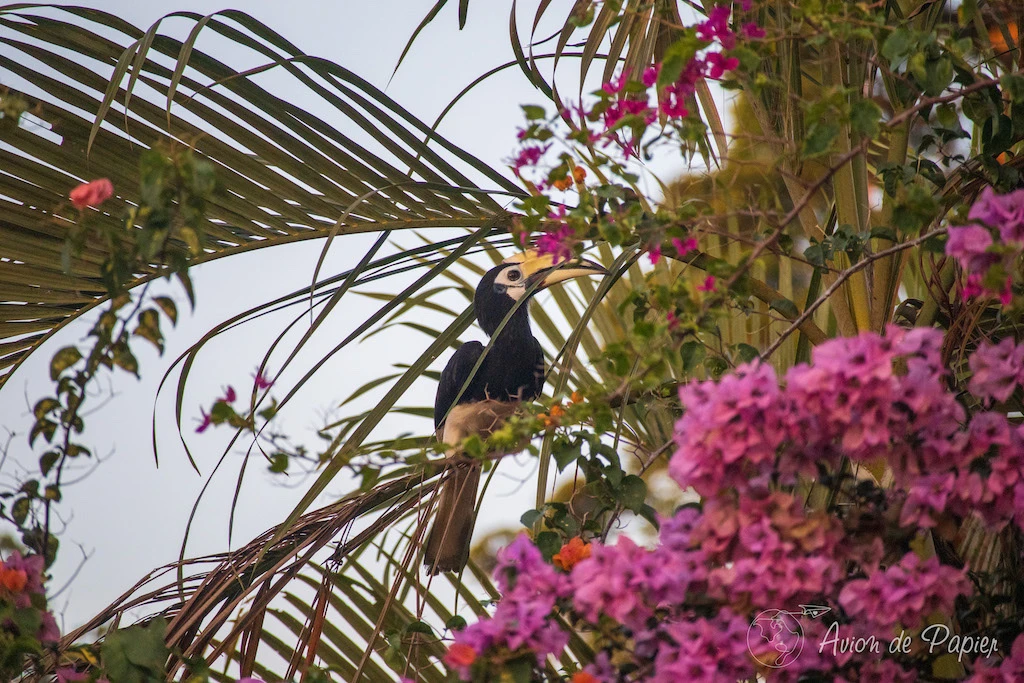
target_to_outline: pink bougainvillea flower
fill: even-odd
[[[212,423],[212,418],[210,414],[206,413],[206,411],[200,408],[202,419],[200,424],[196,429],[196,433],[202,433],[206,431]]]
[[[259,370],[254,377],[255,385],[258,390],[268,389],[272,387],[274,382],[264,375],[262,370]]]
[[[705,59],[707,68],[707,76],[712,79],[720,79],[726,72],[735,70],[739,65],[739,60],[734,57],[724,57],[721,53],[713,52],[707,54]]]
[[[575,233],[571,227],[564,223],[558,228],[539,236],[536,242],[536,248],[539,255],[550,254],[554,256],[554,264],[569,260],[572,256],[572,248],[574,241]]]
[[[235,401],[237,397],[236,393],[233,387],[229,385],[226,387],[224,396],[221,400],[227,403],[231,403]]]
[[[642,75],[642,82],[645,87],[649,88],[655,84],[660,73],[661,64],[656,64],[646,68]]]
[[[762,28],[752,21],[743,25],[741,31],[745,38],[750,39],[756,39],[763,38],[766,34],[763,28]]]
[[[622,72],[616,77],[602,85],[602,90],[610,95],[618,94],[620,92],[624,89],[628,81],[628,75],[626,72]]]
[[[677,252],[678,255],[682,256],[698,248],[698,244],[695,238],[689,237],[684,240],[679,238],[672,238],[672,243]]]
[[[56,672],[57,683],[76,683],[80,681],[87,681],[89,678],[89,673],[76,671],[74,667],[69,666],[60,668]]]
[[[1017,345],[1012,337],[1006,337],[996,345],[982,343],[969,358],[969,366],[973,374],[969,381],[968,387],[974,395],[984,399],[993,399],[999,402],[1004,402],[1012,395],[1018,383],[1024,382],[1024,345]]]
[[[522,148],[516,157],[513,161],[513,171],[518,177],[522,168],[537,165],[541,158],[550,146],[530,146]]]
[[[91,206],[93,207],[98,206],[108,199],[113,195],[113,186],[110,180],[106,178],[101,178],[78,186],[69,193],[69,197],[75,207],[81,210]]]
[[[660,245],[652,245],[648,250],[647,254],[651,264],[656,265],[660,261],[662,254]]]
[[[716,279],[713,275],[708,275],[703,283],[697,287],[697,291],[707,292],[712,292],[715,288],[716,283]]]

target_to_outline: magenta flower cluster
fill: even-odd
[[[889,635],[904,629],[908,631],[922,627],[927,616],[934,614],[951,614],[955,598],[972,590],[965,570],[942,565],[934,555],[925,561],[912,552],[906,554],[899,563],[880,571],[875,571],[870,577],[849,581],[839,594],[839,601],[845,611],[853,620],[854,627],[868,636],[875,634]]]
[[[493,615],[470,625],[456,634],[456,643],[470,646],[478,654],[497,648],[515,651],[524,650],[535,654],[539,664],[549,654],[560,652],[567,645],[569,636],[551,617],[557,600],[567,597],[570,592],[568,577],[543,560],[538,548],[525,536],[519,536],[499,554],[495,575],[503,596]],[[460,672],[464,678],[469,679],[469,667],[464,667]]]
[[[625,71],[603,84],[597,101],[589,109],[582,104],[570,108],[584,127],[582,134],[588,144],[617,149],[625,159],[635,155],[643,130],[661,117],[666,123],[679,122],[691,115],[685,103],[694,95],[698,83],[703,79],[719,79],[739,67],[739,59],[728,53],[736,47],[737,35],[730,26],[731,4],[719,4],[711,8],[705,21],[693,27],[693,34],[700,43],[700,49],[686,64],[673,82],[657,87],[662,64],[655,64],[644,69],[638,78]],[[549,216],[549,225],[535,243],[540,254],[554,254],[557,260],[567,259],[578,240],[576,232],[561,216]],[[552,145],[525,129],[519,132],[521,147],[511,163],[514,173],[521,178],[525,170],[540,167]],[[747,41],[764,37],[764,31],[755,24],[749,23],[741,27],[740,33]],[[660,246],[654,244],[648,251],[653,264],[660,259]],[[548,178],[535,182],[536,189],[542,193],[550,188]],[[740,5],[746,11],[750,10],[751,0],[745,0]],[[556,184],[559,189],[566,190],[572,184]],[[656,91],[656,103],[651,100],[651,89]],[[586,121],[597,123],[596,127],[590,128]]]
[[[993,529],[1024,522],[1024,428],[991,411],[969,416],[950,387],[941,359],[942,337],[938,330],[889,328],[884,336],[873,334],[831,340],[814,349],[812,364],[793,367],[780,379],[768,365],[750,364],[717,381],[691,383],[679,391],[685,413],[676,426],[676,449],[667,471],[681,486],[701,494],[702,505],[684,507],[662,522],[657,546],[647,549],[624,535],[608,546],[592,541],[590,556],[563,572],[545,562],[526,536],[521,536],[502,554],[497,576],[504,595],[493,616],[456,633],[456,643],[470,647],[473,661],[505,661],[512,656],[555,654],[568,640],[558,623],[609,633],[609,629],[629,635],[628,651],[606,645],[584,671],[598,680],[618,680],[624,655],[631,658],[632,680],[740,680],[757,675],[746,634],[752,617],[767,610],[807,604],[828,605],[851,633],[883,639],[922,628],[934,614],[953,614],[957,597],[974,595],[967,568],[943,565],[938,559],[891,543],[894,537],[976,514]],[[823,471],[837,473],[884,462],[895,483],[889,489],[871,485],[875,499],[850,508],[890,520],[861,526],[856,513],[807,509],[804,497],[778,487],[795,484],[802,475],[820,480]],[[869,654],[812,652],[787,665],[783,677],[794,680],[812,671],[882,680],[910,680],[914,670]],[[1000,399],[1020,381],[1022,348],[1006,341],[977,349],[971,390],[980,396]],[[998,665],[978,664],[978,680],[996,680],[1017,654]]]
[[[956,259],[966,275],[962,292],[965,297],[986,296],[997,297],[1004,306],[1011,302],[1014,265],[1024,251],[1024,188],[1001,196],[996,194],[991,187],[986,187],[969,211],[970,225],[949,228],[946,253]]]

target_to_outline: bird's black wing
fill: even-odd
[[[472,341],[463,344],[453,355],[441,374],[436,396],[434,411],[435,428],[439,427],[448,412],[484,350],[484,345],[477,341]],[[469,386],[460,399],[465,402],[471,395]]]

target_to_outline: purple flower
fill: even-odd
[[[969,359],[969,366],[973,374],[968,385],[971,392],[980,398],[1004,402],[1011,396],[1019,383],[1024,383],[1024,345],[1017,345],[1012,337],[1006,337],[996,345],[981,343]]]
[[[987,186],[972,206],[967,216],[972,220],[981,222],[989,227],[998,228],[1003,241],[1020,243],[1024,242],[1024,189],[1015,191],[1004,195],[996,195],[991,187]]]
[[[628,81],[628,74],[624,71],[616,77],[602,85],[602,90],[609,95],[614,95],[620,93],[625,87]]]
[[[741,31],[745,38],[750,39],[759,39],[765,37],[766,34],[763,28],[762,28],[753,22],[748,22],[742,26]]]
[[[237,397],[236,393],[232,386],[226,386],[224,397],[220,400],[227,403],[231,403],[235,401]]]
[[[992,237],[988,229],[975,225],[959,227],[953,227],[949,229],[946,250],[947,255],[955,257],[962,267],[969,272],[982,272],[998,260],[998,256],[986,252],[993,243]]]
[[[552,254],[554,258],[554,264],[569,260],[573,254],[572,248],[575,241],[575,231],[563,222],[558,228],[549,231],[538,237],[535,245],[539,255]]]
[[[698,249],[698,244],[695,238],[690,237],[684,240],[679,238],[672,238],[672,243],[676,251],[679,256],[685,255],[691,251]]]
[[[513,170],[517,177],[520,176],[520,172],[523,167],[534,166],[538,163],[543,155],[548,149],[550,145],[544,146],[530,146],[522,148],[513,161]]]
[[[660,73],[661,64],[656,64],[646,68],[642,75],[642,82],[645,87],[649,88],[655,84]]]
[[[274,382],[264,375],[262,370],[258,370],[254,377],[256,390],[262,390],[271,388]]]
[[[657,244],[651,246],[648,250],[647,254],[651,264],[656,265],[660,260],[662,256],[661,246]]]
[[[705,61],[707,69],[707,76],[712,79],[720,79],[726,72],[734,70],[739,66],[739,60],[734,57],[724,57],[721,53],[715,52],[706,54]]]
[[[196,429],[196,433],[202,433],[206,431],[212,423],[212,419],[211,415],[207,413],[204,409],[200,408],[202,419],[200,424]]]

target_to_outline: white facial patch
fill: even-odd
[[[506,294],[514,300],[518,300],[523,297],[526,292],[527,286],[527,279],[520,267],[516,265],[505,269],[500,272],[495,279],[495,285],[503,286]]]

